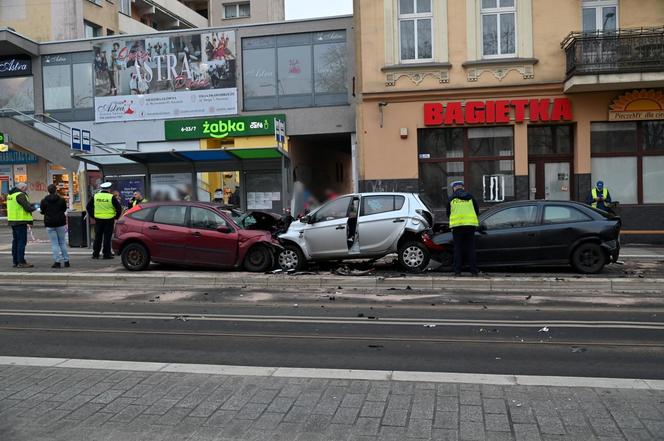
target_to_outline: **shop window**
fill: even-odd
[[[664,192],[661,187],[664,180],[664,175],[661,171],[664,163],[664,121],[637,121],[633,122],[611,122],[591,123],[592,181],[603,180],[610,192],[613,200],[625,204],[650,203],[664,203]]]
[[[528,125],[528,151],[529,155],[569,155],[572,151],[572,127],[568,125],[554,125],[548,126]]]
[[[92,95],[93,85],[93,80],[92,63],[80,63],[72,65],[73,83],[73,108],[89,108],[93,107],[93,99]]]
[[[72,89],[71,66],[68,64],[64,65],[45,66],[43,70],[44,74],[44,101],[45,109],[49,110],[60,109],[68,109],[72,108]]]
[[[643,203],[664,203],[664,156],[652,156],[647,158],[647,160],[643,162]]]
[[[242,39],[243,55],[244,110],[263,110],[267,109],[338,105],[347,104],[347,47],[345,31],[331,31],[325,32],[248,38]]]
[[[516,56],[516,11],[515,0],[481,0],[481,18],[482,34],[483,56],[486,58],[510,56]]]
[[[467,129],[468,137],[469,156],[513,156],[513,136],[511,127],[483,127],[481,128],[471,128]]]
[[[612,123],[608,122],[606,123],[591,123],[591,149],[593,154],[598,153],[606,153],[635,152],[637,149],[637,122],[620,122]]]
[[[610,191],[612,200],[617,201],[623,204],[636,204],[638,200],[637,157],[593,157],[591,165],[592,169],[592,182],[594,183],[600,180],[604,181],[607,189]]]
[[[400,57],[402,62],[429,60],[433,59],[432,50],[432,24],[433,18],[431,0],[399,0],[399,7]]]
[[[484,203],[497,202],[514,199],[514,189],[513,132],[511,127],[492,127],[476,128],[463,128],[425,129],[418,130],[419,178],[419,186],[427,201],[434,208],[440,209],[446,205],[451,190],[448,185],[457,180],[464,180],[467,188],[476,198]]]
[[[34,112],[34,97],[33,76],[26,76],[24,77],[0,78],[0,108],[9,108],[24,112]]]
[[[618,0],[583,0],[582,7],[582,23],[584,32],[609,31],[616,30],[618,21]]]

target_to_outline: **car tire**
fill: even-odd
[[[588,274],[592,274],[600,272],[606,263],[606,256],[603,250],[598,244],[590,242],[586,242],[575,248],[572,254],[571,263],[575,270],[581,273]]]
[[[127,270],[134,271],[142,271],[148,268],[150,261],[150,256],[149,252],[145,246],[139,243],[131,243],[123,248],[121,255],[121,260],[123,265]]]
[[[259,245],[251,248],[245,256],[243,264],[245,270],[252,272],[264,272],[272,268],[273,264],[272,252],[264,246]]]
[[[407,241],[398,249],[398,261],[402,268],[409,272],[416,273],[422,272],[428,267],[430,260],[430,253],[424,244],[416,241]]]
[[[304,268],[306,261],[303,253],[300,248],[296,245],[292,244],[287,244],[282,251],[278,254],[278,264],[281,269],[285,271],[292,270],[298,271]]]

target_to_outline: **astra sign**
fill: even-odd
[[[425,126],[477,124],[509,123],[512,118],[514,122],[524,122],[527,112],[530,122],[567,121],[572,121],[572,105],[568,98],[556,98],[552,99],[527,99],[472,101],[466,101],[465,105],[459,101],[455,101],[444,103],[424,103],[424,122]]]

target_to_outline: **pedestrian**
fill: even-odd
[[[465,192],[463,181],[456,181],[451,184],[453,192],[447,205],[447,212],[449,219],[449,226],[453,232],[454,254],[454,272],[455,276],[460,276],[464,263],[468,264],[471,274],[475,277],[479,272],[476,265],[475,233],[479,225],[478,217],[479,213],[479,206],[472,194]]]
[[[238,207],[241,205],[240,192],[240,187],[236,185],[234,190],[231,194],[228,199],[228,204],[234,206]]]
[[[61,268],[61,264],[65,267],[70,267],[70,263],[65,238],[65,232],[67,203],[61,196],[57,194],[57,189],[55,185],[51,183],[47,188],[49,194],[40,202],[40,211],[44,216],[44,221],[51,244],[54,263],[51,268]]]
[[[113,255],[111,249],[111,240],[113,232],[115,220],[121,216],[122,212],[122,206],[109,190],[113,184],[109,182],[105,182],[100,185],[100,191],[91,198],[86,207],[87,215],[95,219],[95,239],[93,245],[93,250],[92,259],[99,259],[100,253],[103,244],[103,259],[113,259]]]
[[[143,197],[141,192],[139,191],[135,191],[134,190],[132,199],[129,202],[129,208],[132,208],[137,205],[148,202],[148,200]]]
[[[28,186],[27,182],[18,182],[16,186],[9,191],[7,198],[7,215],[8,223],[12,228],[12,256],[14,268],[32,268],[34,265],[27,263],[25,259],[25,250],[27,243],[27,234],[28,226],[33,224],[32,212],[37,209],[31,205],[27,192]]]
[[[611,208],[605,205],[611,203],[611,197],[608,189],[604,186],[604,182],[602,180],[598,180],[595,187],[591,189],[586,201],[590,205],[595,208],[605,211],[610,212]]]

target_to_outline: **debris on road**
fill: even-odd
[[[532,298],[532,295],[529,295],[524,299],[529,300]]]
[[[359,313],[358,312],[357,317],[364,317],[364,314],[363,313]]]
[[[573,346],[571,348],[571,352],[574,353],[582,353],[587,351],[587,349],[583,347]]]
[[[549,332],[549,328],[546,326],[544,326],[544,327],[538,330],[538,332]]]
[[[385,346],[381,345],[372,344],[367,346],[370,348],[380,349],[384,347]]]
[[[365,270],[352,269],[347,265],[342,265],[332,271],[332,273],[336,275],[347,276],[362,276],[367,275],[373,272],[376,268],[372,268]]]
[[[185,322],[187,321],[187,317],[189,316],[183,315],[179,315],[174,317],[174,320],[177,320]]]
[[[423,326],[427,328],[434,328],[438,325],[434,324],[424,324]]]

